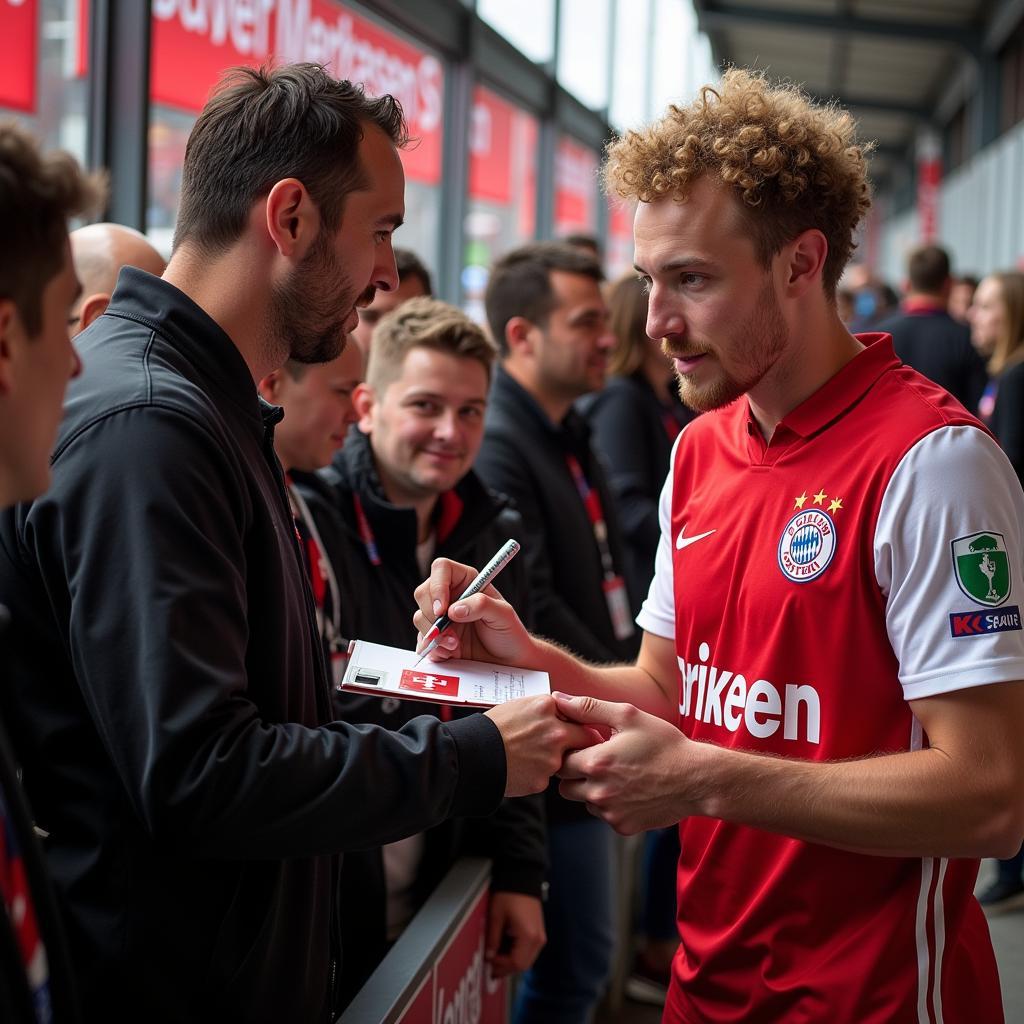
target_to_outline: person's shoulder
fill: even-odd
[[[1024,388],[1024,359],[1013,364],[1004,370],[999,379],[999,386],[1000,390],[1007,387],[1018,389]]]
[[[84,335],[79,349],[83,365],[83,373],[70,383],[65,398],[64,413],[55,448],[55,457],[81,436],[100,437],[108,428],[116,432],[119,421],[129,417],[140,445],[150,433],[172,429],[176,420],[187,420],[201,430],[218,435],[215,425],[222,417],[218,404],[211,393],[160,354],[160,340],[148,325],[102,316]]]
[[[604,416],[619,415],[633,413],[644,413],[652,408],[654,400],[650,388],[629,377],[614,376],[609,378],[601,389],[585,396],[577,402],[576,407],[580,414],[592,422]]]
[[[917,370],[904,363],[883,374],[875,387],[871,389],[868,405],[881,411],[887,424],[885,430],[894,440],[901,434],[925,433],[942,425],[961,424],[980,425],[979,421],[948,391]]]
[[[888,315],[871,327],[872,332],[885,333],[895,336],[906,324],[908,318],[901,310]]]

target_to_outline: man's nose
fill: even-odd
[[[393,248],[390,239],[380,248],[377,262],[374,268],[374,276],[370,287],[385,291],[392,291],[398,288],[399,282],[399,277]]]
[[[646,333],[648,337],[656,339],[668,336],[680,336],[686,333],[685,321],[680,312],[668,303],[662,300],[656,291],[652,291],[649,302],[646,326]]]

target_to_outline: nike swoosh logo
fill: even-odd
[[[694,543],[707,537],[716,532],[715,528],[700,534],[689,537],[684,537],[685,525],[681,528],[676,543],[676,548],[680,550]]]

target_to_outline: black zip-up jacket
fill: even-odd
[[[415,644],[413,591],[423,578],[416,559],[417,519],[414,509],[396,507],[387,500],[380,485],[369,438],[354,427],[330,468],[318,475],[292,474],[313,515],[327,556],[341,582],[340,628],[345,637],[410,648]],[[423,858],[412,898],[417,905],[427,898],[459,855],[482,855],[492,859],[492,889],[541,896],[546,866],[546,840],[542,801],[538,796],[506,800],[489,818],[453,819],[426,831]],[[479,567],[510,537],[520,538],[523,523],[505,499],[489,493],[471,471],[450,491],[440,497],[437,508],[435,557],[446,557]],[[347,856],[342,872],[342,902],[349,912],[343,920],[343,991],[353,995],[386,952],[386,889],[381,850],[376,848]],[[441,710],[430,704],[335,693],[335,711],[339,718],[355,723],[372,723],[396,730],[425,712],[440,716]],[[512,605],[527,611],[526,563],[514,558],[495,583]],[[353,495],[358,494],[382,564],[373,566],[360,534]]]
[[[573,409],[560,424],[553,424],[531,395],[500,367],[493,380],[485,423],[485,438],[474,468],[486,485],[511,498],[524,521],[521,556],[528,569],[533,627],[537,634],[558,642],[590,662],[603,663],[632,661],[639,647],[639,629],[628,640],[616,640],[603,588],[603,568],[592,525],[566,462],[566,453],[575,455],[589,484],[599,492],[605,516],[611,552],[617,573],[626,574],[625,553],[614,500],[603,470],[591,447],[589,426]],[[557,780],[548,788],[548,821],[581,820],[590,817],[584,804],[565,801],[557,793]]]
[[[332,961],[338,947],[334,902],[338,851],[385,843],[432,826],[449,815],[490,814],[500,802],[506,780],[501,736],[484,716],[445,724],[424,716],[397,733],[333,722],[329,684],[296,535],[272,442],[279,411],[259,401],[248,367],[230,339],[206,313],[170,284],[131,269],[123,271],[107,312],[79,340],[85,372],[70,388],[53,461],[53,483],[47,495],[0,518],[0,597],[15,617],[10,685],[1,694],[38,824],[50,834],[45,850],[64,913],[85,1019],[109,1021],[326,1021],[332,1012]]]

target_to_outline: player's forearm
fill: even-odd
[[[557,645],[548,641],[536,640],[537,660],[542,663],[530,665],[548,672],[552,689],[568,694],[591,696],[601,700],[632,704],[641,710],[673,722],[676,714],[673,703],[651,674],[636,665],[596,666],[585,663]]]
[[[931,749],[866,758],[858,761],[822,763],[787,760],[700,744],[699,813],[855,852],[892,856],[1001,857],[1013,855],[1021,844],[1020,794],[1013,792],[1014,780],[1001,777],[999,771],[980,771],[957,762],[941,750]]]

